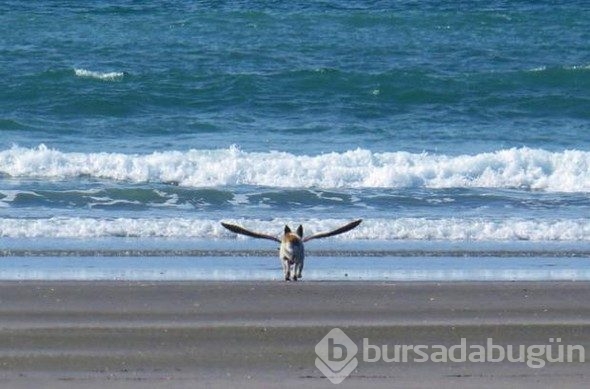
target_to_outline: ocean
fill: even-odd
[[[362,217],[364,223],[344,235],[308,243],[305,279],[406,280],[590,279],[590,35],[590,8],[586,1],[345,1],[268,2],[245,0],[233,2],[52,1],[40,2],[4,1],[0,3],[0,265],[0,279],[281,279],[275,243],[236,236],[221,227],[221,220],[279,236],[285,224],[304,226],[305,233],[320,232]]]

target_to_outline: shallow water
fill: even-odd
[[[590,281],[590,262],[588,258],[510,257],[463,258],[451,257],[360,257],[348,256],[344,257],[323,257],[307,260],[302,281],[512,281],[566,280],[577,281]],[[236,281],[243,280],[278,281],[284,279],[278,259],[266,257],[228,257],[224,256],[206,257],[50,257],[41,257],[9,257],[1,258],[0,280],[75,280],[92,281],[99,280],[150,281],[158,280],[167,281]]]

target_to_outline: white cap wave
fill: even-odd
[[[35,148],[14,147],[0,152],[0,174],[16,177],[27,177],[43,179],[68,179],[81,176],[139,183],[172,183],[188,187],[201,187],[246,185],[291,188],[406,188],[411,187],[444,188],[479,187],[492,188],[518,188],[556,192],[590,192],[590,152],[578,150],[550,151],[541,149],[515,148],[471,155],[458,155],[418,154],[399,151],[378,153],[363,149],[314,155],[296,155],[285,152],[244,152],[235,147],[211,150],[166,151],[143,154],[63,152],[41,145]]]
[[[400,218],[398,219],[365,219],[359,227],[345,234],[332,238],[340,240],[425,241],[536,241],[590,242],[590,220],[582,218],[578,219],[548,219],[544,220],[513,218],[499,220],[444,218],[433,219],[413,218]],[[11,238],[90,238],[115,237],[193,239],[248,239],[231,233],[224,229],[218,220],[182,218],[118,218],[110,219],[67,217],[55,217],[40,219],[28,219],[0,218],[0,237]],[[271,233],[276,230],[278,236],[284,224],[303,223],[308,234],[332,229],[351,220],[329,219],[290,220],[276,219],[274,220],[224,220],[237,224],[246,225],[251,229]]]

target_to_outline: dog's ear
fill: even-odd
[[[288,225],[285,225],[284,232],[286,234],[291,233],[291,230]]]
[[[303,237],[303,229],[302,225],[299,225],[299,226],[296,231],[297,235],[301,238]]]

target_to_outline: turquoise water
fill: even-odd
[[[110,151],[147,153],[159,150],[172,150],[227,148],[234,143],[246,151],[281,150],[303,155],[363,148],[378,152],[389,151],[428,152],[456,155],[524,146],[555,151],[569,148],[588,150],[590,66],[588,18],[590,9],[585,2],[565,2],[564,6],[541,2],[362,2],[334,1],[276,5],[247,1],[219,6],[214,2],[158,2],[147,4],[132,2],[62,2],[44,3],[3,2],[1,13],[1,76],[5,87],[0,91],[2,147],[20,146],[35,147],[42,142],[63,151]],[[293,143],[305,143],[305,149]]]
[[[222,219],[278,235],[284,224],[304,224],[307,233],[330,229],[355,218],[364,218],[362,226],[325,244],[329,245],[435,245],[441,250],[449,244],[511,247],[523,241],[542,247],[553,242],[575,250],[588,248],[590,232],[590,9],[585,2],[412,2],[365,2],[337,0],[298,3],[234,2],[4,2],[0,3],[0,244],[4,254],[33,247],[46,250],[35,242],[50,241],[50,246],[79,244],[90,250],[102,250],[103,239],[145,246],[152,240],[165,241],[180,250],[190,249],[189,240],[213,242],[220,250],[243,247],[246,241],[220,228]]]

